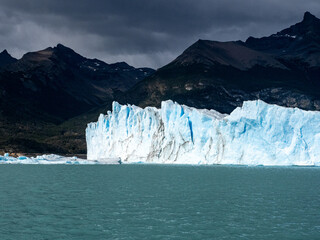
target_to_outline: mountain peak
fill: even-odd
[[[305,22],[308,21],[306,22],[311,21],[312,21],[317,19],[318,18],[314,16],[314,15],[307,11],[307,12],[304,13],[303,21]]]
[[[276,68],[280,68],[284,69],[285,67],[277,61],[265,54],[252,50],[237,42],[223,42],[204,40],[199,40],[187,49],[177,58],[173,62],[174,65],[186,66],[190,65],[199,64],[213,67],[217,65],[226,66],[231,66],[237,69],[244,70],[249,69],[257,65],[262,66],[272,66]]]
[[[320,62],[318,55],[319,51],[317,46],[320,42],[320,19],[313,15],[309,12],[304,12],[303,20],[289,27],[267,37],[257,38],[250,37],[246,40],[245,45],[250,48],[260,51],[275,55],[282,56],[298,57],[303,59],[308,65],[313,66],[319,66]]]
[[[121,62],[117,62],[109,65],[111,65],[117,67],[123,68],[127,69],[125,68],[134,68],[125,62],[123,61]]]
[[[13,58],[14,59],[8,52],[5,48],[0,54],[0,55],[3,59],[4,57],[7,58]]]
[[[54,46],[54,50],[56,54],[60,57],[64,58],[65,60],[70,61],[79,62],[77,63],[84,61],[86,58],[82,56],[76,52],[72,49],[63,45],[60,43],[59,42],[55,48]]]
[[[0,67],[6,65],[7,65],[16,61],[18,60],[14,58],[7,52],[6,48],[5,50],[3,50],[0,54]]]
[[[59,51],[67,52],[72,53],[70,52],[74,53],[76,52],[72,49],[63,45],[63,44],[58,43],[54,49],[55,49]]]
[[[60,43],[58,43],[56,47],[56,48],[65,49],[71,49],[67,47]]]
[[[9,55],[9,54],[5,48],[0,54],[2,54]]]
[[[53,49],[50,47],[47,48],[42,50],[41,50],[33,52],[28,52],[24,54],[21,60],[29,62],[29,61],[36,62],[48,61],[52,56],[53,52]]]

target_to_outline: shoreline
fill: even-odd
[[[16,158],[22,156],[29,157],[35,157],[48,154],[53,154],[66,157],[74,157],[74,156],[80,159],[87,160],[87,154],[70,154],[54,153],[8,153],[10,157],[14,157]],[[0,155],[4,156],[5,152],[1,152]]]

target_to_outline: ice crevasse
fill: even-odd
[[[141,108],[133,105],[122,105],[113,101],[112,112],[108,111],[107,115],[101,114],[97,122],[89,123],[86,130],[87,152],[87,160],[100,160],[120,157],[123,163],[141,162],[146,163],[207,164],[232,164],[255,165],[320,165],[320,112],[314,111],[306,111],[296,108],[289,108],[268,104],[260,100],[244,102],[242,107],[238,107],[229,115],[220,113],[214,110],[198,109],[179,104],[170,100],[162,102],[160,109],[152,107]]]

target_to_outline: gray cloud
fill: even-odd
[[[185,49],[199,38],[223,41],[230,40],[244,40],[249,36],[262,36],[272,34],[301,20],[304,12],[309,11],[318,16],[320,15],[320,6],[317,0],[285,0],[281,1],[275,0],[174,0],[170,1],[158,0],[116,0],[112,1],[104,0],[77,0],[73,1],[59,0],[0,0],[0,48],[5,48],[16,57],[21,57],[25,52],[38,50],[61,43],[72,48],[84,56],[101,59],[107,62],[124,61],[135,66],[149,66],[157,68],[171,61]]]

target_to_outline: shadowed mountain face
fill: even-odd
[[[17,118],[39,118],[43,117],[46,121],[51,121],[59,122],[78,115],[98,106],[104,105],[113,99],[115,92],[124,91],[131,87],[140,80],[149,75],[153,70],[145,68],[139,69],[132,67],[125,63],[107,64],[102,61],[95,59],[87,59],[76,53],[71,49],[59,44],[55,47],[36,52],[27,53],[19,60],[5,66],[0,73],[0,101],[2,114],[8,117]],[[14,110],[11,106],[15,106]]]
[[[59,44],[55,47],[25,54],[20,60],[13,59],[6,51],[1,54],[0,60],[5,59],[0,70],[0,152],[2,140],[4,145],[24,146],[28,143],[27,149],[32,149],[31,145],[40,152],[44,149],[57,149],[57,146],[53,147],[37,143],[37,141],[43,141],[47,139],[45,131],[52,127],[53,136],[60,135],[60,129],[57,133],[55,128],[67,120],[87,113],[95,109],[105,108],[114,98],[147,76],[155,71],[146,67],[137,69],[125,63],[108,64],[96,59],[88,59],[78,54],[71,49]],[[83,137],[86,121],[82,123],[81,133],[75,132]],[[68,127],[70,132],[75,131],[74,123]],[[58,148],[64,148],[64,143],[60,142]],[[30,144],[34,135],[34,144]],[[82,151],[85,151],[85,146],[82,146]],[[62,134],[68,131],[63,129]]]
[[[272,57],[267,54],[257,51],[251,49],[241,45],[236,42],[220,42],[204,40],[199,40],[185,51],[185,52],[172,62],[171,64],[175,65],[178,67],[185,66],[189,66],[197,64],[201,64],[208,67],[218,65],[227,66],[235,68],[244,71],[250,69],[255,66],[258,65],[262,67],[271,67],[275,68],[286,69],[286,67],[278,61]]]
[[[6,51],[8,50],[5,50],[1,52],[0,55],[0,68],[9,64],[13,63],[17,61],[18,60],[14,58]]]
[[[303,21],[296,24],[290,27],[268,37],[258,38],[249,37],[245,42],[245,46],[250,47],[250,48],[274,55],[282,58],[291,60],[291,59],[295,58],[303,60],[309,67],[313,67],[320,66],[320,20],[308,12],[306,12],[303,17]]]
[[[235,107],[240,106],[244,100],[262,99],[267,102],[289,107],[298,107],[309,110],[320,110],[320,34],[319,19],[309,13],[305,13],[303,21],[273,35],[259,39],[250,37],[246,42],[220,42],[199,40],[187,49],[172,62],[157,71],[151,76],[140,82],[127,92],[127,97],[121,102],[128,102],[143,106],[151,105],[158,106],[162,100],[171,99],[181,103],[200,108],[212,108],[225,113],[230,113]]]

